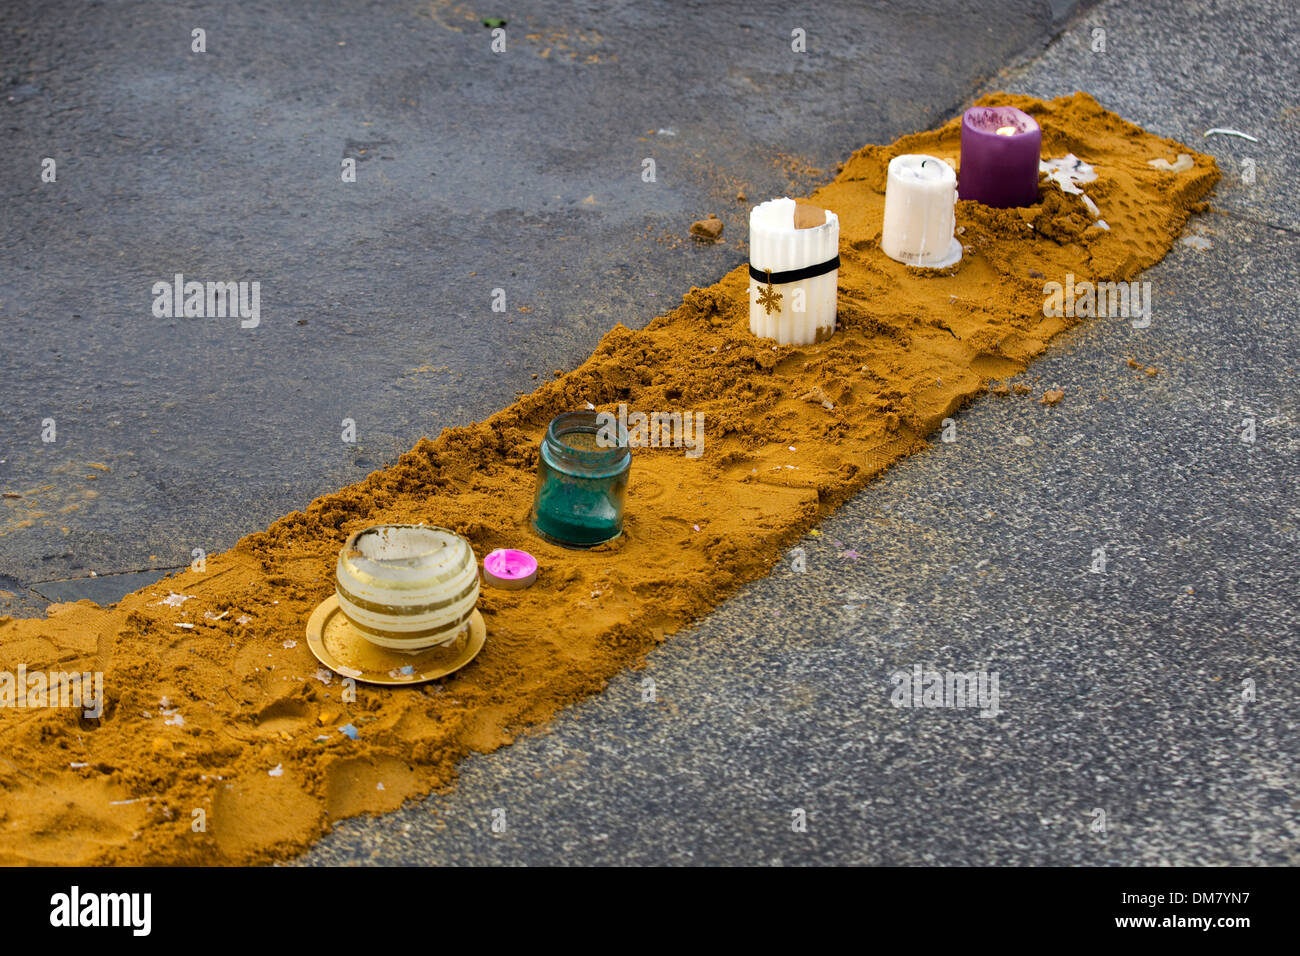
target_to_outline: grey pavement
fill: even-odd
[[[1009,0],[992,5],[925,0],[867,7],[843,0],[802,8],[732,2],[542,2],[484,7],[425,0],[314,4],[23,1],[7,3],[0,40],[4,228],[0,294],[0,490],[23,497],[0,499],[0,613],[40,614],[46,600],[115,600],[139,585],[138,573],[188,565],[195,547],[210,553],[394,459],[420,437],[485,417],[557,370],[577,366],[616,322],[638,327],[742,261],[749,197],[808,192],[857,146],[928,126],[950,115],[985,76],[1045,46],[1075,4]],[[152,286],[179,273],[191,280],[261,282],[260,326],[244,330],[237,319],[154,318]],[[691,222],[712,212],[726,222],[725,243],[704,248],[685,239]],[[494,54],[482,17],[507,18],[505,52]],[[807,31],[807,53],[791,52],[794,29]],[[344,158],[356,159],[357,182],[342,182]],[[44,158],[55,159],[56,182],[40,181]],[[194,28],[205,30],[206,53],[191,52]],[[496,288],[505,290],[506,313],[491,311]],[[343,443],[344,419],[355,421],[356,443]],[[41,441],[44,420],[54,419],[56,442]],[[654,184],[641,179],[646,157],[656,161]]]
[[[1035,388],[1065,387],[1066,400],[1051,409],[1029,397],[981,400],[958,417],[956,439],[905,461],[870,486],[804,541],[807,571],[784,567],[652,653],[647,665],[508,749],[466,761],[457,788],[386,818],[346,821],[302,859],[307,864],[419,863],[1116,865],[1295,864],[1300,861],[1300,718],[1295,677],[1300,648],[1300,542],[1297,260],[1292,166],[1278,118],[1294,107],[1296,12],[1279,4],[1251,4],[1205,37],[1200,5],[1106,3],[1075,22],[1047,53],[992,83],[1043,96],[1087,88],[1124,115],[1191,142],[1212,125],[1265,135],[1253,187],[1236,180],[1238,141],[1206,140],[1226,166],[1223,210],[1200,216],[1167,259],[1147,273],[1157,304],[1148,330],[1121,319],[1095,320],[1067,334],[1019,379]],[[916,667],[999,675],[1000,713],[892,706],[893,676]],[[1108,30],[1108,54],[1157,65],[1178,84],[1153,86],[1139,69],[1081,53],[1099,22]],[[1271,73],[1231,72],[1201,42],[1271,64]],[[1259,33],[1251,26],[1272,16],[1277,28]]]

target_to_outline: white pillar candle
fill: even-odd
[[[957,186],[955,171],[947,163],[934,157],[920,154],[907,154],[896,157],[889,162],[881,243],[881,248],[889,257],[909,265],[930,268],[940,268],[952,265],[961,260],[962,246],[954,235]]]
[[[837,299],[839,225],[836,213],[784,197],[763,203],[750,210],[750,330],[756,336],[775,339],[779,344],[807,345],[829,338],[835,330]],[[819,273],[785,282],[782,275],[802,271]]]

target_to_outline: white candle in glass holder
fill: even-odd
[[[890,257],[907,265],[934,268],[950,266],[961,260],[963,250],[960,241],[954,236],[957,187],[955,171],[945,161],[922,154],[904,154],[889,162],[881,242],[881,249]]]
[[[839,226],[836,213],[784,197],[763,203],[750,210],[750,330],[756,336],[775,339],[779,344],[807,345],[829,338],[836,328]]]

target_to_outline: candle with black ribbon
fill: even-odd
[[[835,329],[837,299],[839,222],[835,213],[811,204],[784,198],[764,202],[750,210],[750,330],[756,336],[774,339],[781,345],[805,345],[829,339]]]

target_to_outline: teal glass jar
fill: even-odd
[[[624,507],[631,456],[626,432],[616,417],[598,415],[593,410],[562,413],[552,420],[541,443],[533,515],[533,527],[546,540],[569,548],[587,548],[618,537],[622,532]]]

